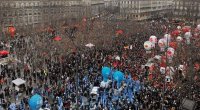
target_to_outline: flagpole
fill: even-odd
[[[77,62],[79,62],[75,59],[76,64],[75,62],[75,69],[76,67],[75,72],[75,74],[76,78],[75,76],[76,82],[76,110],[79,110],[78,99],[78,71],[77,73],[78,66]],[[76,45],[74,39],[73,41],[73,37],[71,40],[73,44],[77,50],[78,51],[78,46]],[[69,34],[74,35],[75,32],[73,31]],[[82,57],[81,59],[81,66],[82,64]],[[71,35],[70,38],[72,37]],[[79,52],[77,52],[77,53],[78,53]]]
[[[163,109],[164,105],[163,106],[164,102],[165,94],[166,84],[165,77],[167,73],[168,60],[167,51],[169,45],[168,44],[169,41],[168,40],[169,39],[167,35],[167,48],[166,46],[164,53],[166,58],[165,74],[164,73],[163,84],[163,91],[162,96],[163,94],[162,99],[161,109]]]

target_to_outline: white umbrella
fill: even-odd
[[[90,43],[88,44],[85,45],[85,46],[90,48],[96,46],[94,44]]]

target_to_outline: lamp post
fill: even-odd
[[[167,73],[168,61],[168,57],[167,53],[169,45],[169,37],[168,35],[166,41],[167,39],[166,43],[167,41],[166,46],[164,53],[166,58],[165,74],[164,75],[163,81],[164,79],[163,84],[163,89],[162,96],[163,94],[162,98],[163,96],[162,101],[162,110],[164,109],[163,106],[164,108],[163,104],[164,105],[165,94],[166,88],[166,79],[165,78]]]
[[[79,81],[78,76],[78,70],[77,72],[78,68],[78,62],[76,58],[75,59],[75,66],[74,64],[75,68],[75,72],[74,70],[75,74],[76,84],[75,83],[76,87],[76,110],[79,110],[78,97],[78,79]],[[69,33],[70,36],[69,37],[71,40],[76,49],[78,50],[78,47],[75,43],[75,42],[72,37],[74,37],[74,35],[76,31],[77,30],[72,30],[70,34]],[[81,63],[82,63],[82,57],[81,59]],[[81,65],[82,65],[83,64],[81,64]]]
[[[189,67],[189,72],[188,70],[190,77],[190,81],[192,85],[194,76],[193,65],[193,54],[192,56],[193,43],[191,39],[190,44],[188,44],[188,48],[189,52],[188,50],[189,55],[188,53]]]

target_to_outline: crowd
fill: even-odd
[[[155,76],[151,81],[148,77],[149,67],[143,67],[140,65],[145,65],[149,57],[146,53],[143,46],[144,41],[148,40],[148,36],[154,35],[159,37],[171,29],[175,28],[174,26],[163,21],[158,20],[153,22],[146,22],[139,28],[137,33],[130,35],[125,39],[120,36],[112,38],[112,42],[107,43],[113,46],[108,47],[97,47],[76,49],[70,53],[61,57],[58,55],[46,57],[39,61],[34,61],[36,57],[35,56],[38,47],[35,46],[36,42],[42,42],[44,38],[37,37],[39,38],[35,41],[22,37],[16,41],[11,42],[10,45],[15,48],[10,49],[11,52],[18,52],[19,59],[25,59],[25,62],[18,62],[18,66],[1,65],[1,72],[0,81],[1,79],[0,103],[3,109],[8,109],[11,103],[16,102],[20,102],[15,110],[28,110],[28,99],[35,94],[40,94],[43,98],[43,104],[42,108],[48,108],[52,110],[67,110],[71,109],[94,110],[129,110],[127,109],[136,110],[157,110],[162,108],[162,110],[181,110],[181,102],[183,98],[189,98],[196,101],[200,106],[200,100],[199,79],[198,79],[192,83],[187,83],[187,79],[181,78],[173,82],[182,83],[171,87],[166,87],[161,75]],[[110,82],[108,87],[101,87],[102,79],[101,70],[103,66],[111,67],[113,71],[119,70],[123,72],[125,76],[125,79],[119,88],[113,78],[109,77]],[[19,92],[16,91],[10,82],[17,78],[23,78],[26,82],[23,96],[19,96]],[[94,87],[99,87],[97,93],[91,95],[91,92]],[[29,53],[22,58],[19,55],[23,55],[24,52]],[[49,52],[52,48],[47,44],[45,48],[49,48]],[[115,60],[116,56],[120,56],[120,60]],[[63,105],[57,100],[61,98]],[[123,48],[129,44],[129,48]],[[39,62],[36,64],[32,64],[32,62]],[[188,94],[189,91],[192,94]],[[155,53],[157,53],[156,49]],[[39,65],[39,67],[35,66]]]

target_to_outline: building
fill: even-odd
[[[95,16],[99,14],[104,11],[105,7],[104,0],[83,0],[83,3],[86,8],[87,6],[88,11],[85,12],[89,12],[91,13],[86,15],[91,17],[94,16]]]
[[[111,7],[119,7],[119,5],[120,1],[118,0],[104,0],[105,4],[105,6],[106,8]]]
[[[169,0],[121,0],[119,5],[120,7],[120,17],[121,19],[138,20],[144,20],[153,18],[157,18],[161,16],[162,16],[170,11],[173,5],[173,2]]]
[[[12,25],[16,27],[18,31],[27,32],[29,32],[24,30],[28,30],[33,31],[31,30],[39,27],[44,28],[45,26],[52,25],[58,25],[64,22],[69,19],[75,18],[76,19],[81,19],[85,16],[86,17],[91,17],[91,16],[99,14],[103,9],[104,11],[104,4],[103,0],[1,0],[0,5],[0,30],[2,31],[9,26]]]
[[[105,10],[106,8],[107,12],[115,14],[119,13],[119,9],[120,1],[118,0],[104,0],[105,6]]]
[[[200,24],[200,0],[174,0],[174,11],[173,9],[174,14],[174,18],[183,19],[188,20],[186,21],[199,22]]]

